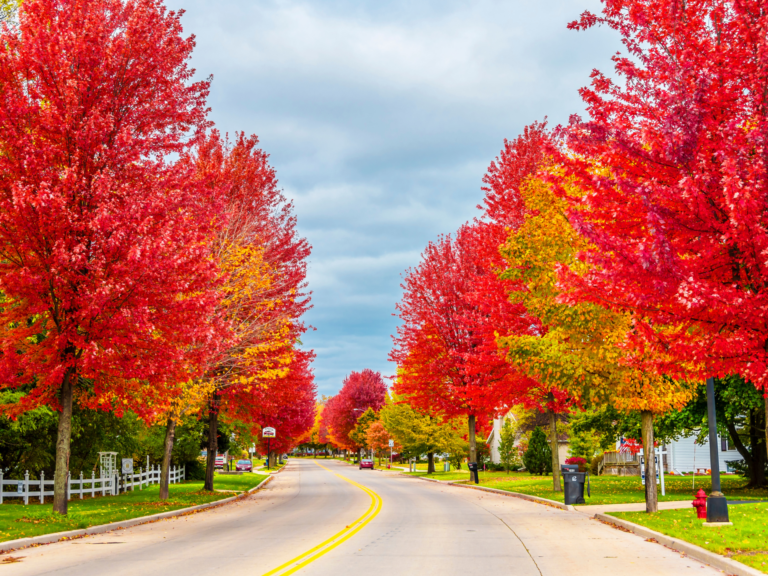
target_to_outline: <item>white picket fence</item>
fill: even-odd
[[[140,467],[138,473],[124,475],[117,473],[111,476],[103,477],[96,477],[93,471],[90,478],[84,477],[82,471],[78,478],[72,478],[70,472],[68,480],[68,499],[89,497],[113,495],[130,490],[141,489],[152,484],[159,484],[161,473],[160,466],[152,466],[145,470]],[[54,479],[45,479],[45,475],[42,471],[39,479],[30,480],[28,470],[23,480],[11,479],[5,479],[0,470],[0,505],[7,498],[22,498],[26,506],[30,499],[39,499],[40,503],[44,502],[45,496],[54,496]],[[172,466],[170,472],[169,483],[179,483],[185,479],[185,467]],[[6,491],[6,486],[12,488]]]

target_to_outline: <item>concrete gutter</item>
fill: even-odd
[[[733,576],[765,576],[765,573],[736,561],[685,541],[671,537],[626,520],[598,513],[594,518],[602,522],[631,532],[648,540],[652,539],[660,544],[689,556]]]
[[[270,475],[256,486],[245,493],[208,503],[152,515],[139,517],[117,522],[89,527],[84,529],[53,533],[34,537],[18,539],[4,542],[0,542],[0,554],[13,550],[34,546],[79,538],[127,528],[143,524],[186,515],[227,504],[244,498],[265,486],[274,477]]]

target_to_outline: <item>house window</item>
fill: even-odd
[[[733,451],[736,449],[730,436],[729,435],[725,437],[721,437],[721,451]]]

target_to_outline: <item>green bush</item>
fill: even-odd
[[[195,480],[199,481],[205,479],[206,464],[198,459],[195,459],[190,461],[185,462],[184,465],[186,466],[185,475],[186,480]]]
[[[462,470],[462,462],[466,455],[461,452],[457,452],[449,454],[448,460],[453,470]]]
[[[743,458],[739,460],[727,461],[727,464],[740,476],[744,478],[750,479],[751,477],[749,467]],[[768,464],[766,464],[764,474],[768,478]]]
[[[545,434],[541,428],[537,426],[532,433],[528,444],[528,448],[523,456],[523,463],[525,467],[530,473],[542,475],[552,473],[552,454]]]

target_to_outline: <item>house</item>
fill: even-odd
[[[696,443],[697,435],[692,435],[671,442],[663,447],[663,466],[666,473],[682,474],[687,473],[706,474],[711,467],[710,460],[709,446],[706,440],[703,445]],[[602,470],[609,475],[639,474],[640,453],[633,457],[628,453],[607,452],[604,456]],[[734,470],[728,465],[729,461],[742,460],[741,456],[728,439],[718,437],[718,459],[721,472],[731,472]],[[622,444],[617,442],[617,452]],[[623,455],[625,462],[621,462]],[[632,458],[631,462],[627,458]]]
[[[512,412],[508,412],[504,417],[493,420],[493,427],[485,443],[489,446],[491,461],[495,464],[500,464],[501,462],[499,451],[499,447],[502,428],[506,420],[510,419],[513,423],[517,421],[516,418]],[[548,435],[549,423],[549,414],[541,413],[536,415],[532,422],[528,423],[518,430],[515,445],[518,446],[523,434],[532,430],[537,426],[542,427]],[[569,440],[567,434],[558,433],[558,454],[561,464],[568,456]],[[566,424],[565,417],[558,415],[558,424]]]
[[[683,473],[704,473],[711,468],[710,453],[708,440],[702,445],[695,443],[696,435],[691,436],[674,441],[665,446],[667,453],[664,463],[666,472]],[[718,437],[719,465],[721,472],[733,471],[726,462],[742,460],[742,457],[732,444],[730,438]]]

